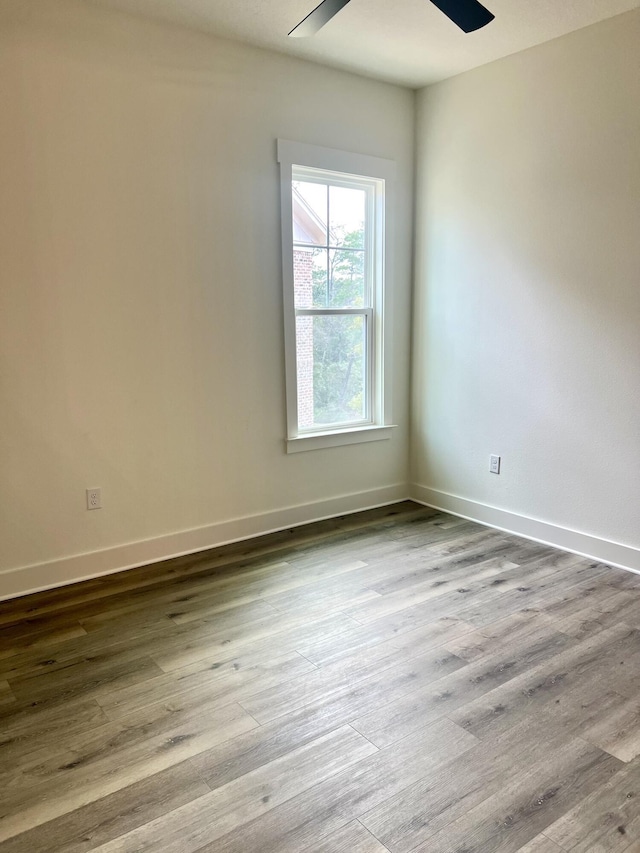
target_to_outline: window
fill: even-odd
[[[278,146],[282,185],[282,226],[287,387],[288,452],[389,438],[390,418],[384,395],[385,361],[384,355],[385,207],[394,165],[389,161],[280,140]]]

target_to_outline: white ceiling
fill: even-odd
[[[640,6],[640,0],[482,0],[497,18],[488,26],[474,33],[464,34],[427,0],[353,0],[315,36],[309,39],[289,39],[286,34],[315,7],[320,0],[91,0],[102,5],[186,25],[200,30],[415,88],[449,77]]]

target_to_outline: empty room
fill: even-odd
[[[639,853],[640,839],[640,0],[217,0],[0,0],[0,853]]]

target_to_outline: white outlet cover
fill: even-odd
[[[501,457],[497,455],[490,455],[490,473],[500,474]]]
[[[93,510],[101,508],[101,488],[88,488],[86,491],[86,498],[87,510]]]

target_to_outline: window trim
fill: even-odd
[[[386,439],[391,436],[391,403],[389,390],[390,364],[390,347],[387,339],[390,326],[390,303],[384,283],[389,281],[391,236],[389,220],[385,211],[393,209],[395,162],[385,159],[279,139],[277,143],[277,159],[280,165],[285,356],[287,431],[286,449],[288,453]],[[370,421],[327,429],[298,431],[298,416],[296,349],[296,313],[294,296],[293,243],[292,223],[293,209],[291,188],[294,167],[316,169],[362,177],[364,181],[384,182],[384,193],[374,192],[374,245],[372,251],[374,267],[372,302],[371,356],[368,367],[372,374],[370,381]],[[350,309],[336,309],[336,313],[348,313]]]

